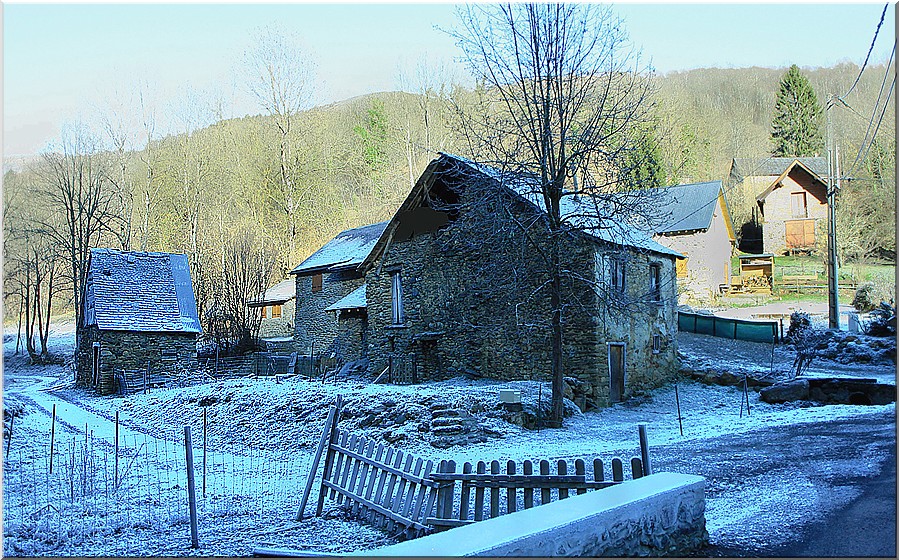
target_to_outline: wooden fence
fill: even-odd
[[[426,520],[429,527],[446,528],[459,526],[568,498],[570,493],[580,494],[616,485],[624,481],[624,466],[621,459],[615,457],[611,462],[611,479],[606,480],[603,461],[597,458],[592,461],[592,480],[588,480],[586,464],[583,459],[575,459],[573,475],[567,460],[562,459],[552,462],[544,459],[537,462],[526,460],[520,466],[514,461],[508,460],[502,473],[499,460],[490,462],[488,473],[486,461],[478,461],[476,466],[467,461],[459,474],[454,461],[441,461],[437,472],[429,477],[441,484],[438,491],[436,514]],[[644,475],[642,459],[635,457],[630,460],[632,479],[640,478]],[[551,473],[551,465],[555,466],[556,473]]]
[[[321,515],[326,497],[347,506],[351,513],[379,528],[413,537],[430,532],[463,525],[568,498],[570,493],[581,494],[619,484],[625,480],[624,462],[616,457],[610,462],[611,478],[607,480],[604,463],[597,457],[589,465],[582,459],[573,460],[574,473],[570,473],[568,460],[559,459],[552,463],[548,460],[515,462],[508,460],[502,473],[499,461],[486,462],[464,463],[459,473],[455,461],[440,461],[436,469],[433,461],[423,459],[337,428],[342,402],[338,396],[338,403],[331,408],[300,504],[299,517],[302,517],[322,456],[324,464],[316,515]],[[640,425],[641,458],[630,459],[631,478],[637,479],[651,472],[644,425]]]

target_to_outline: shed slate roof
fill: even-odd
[[[91,249],[89,270],[84,305],[86,325],[95,325],[102,330],[113,330],[147,332],[173,332],[202,333],[195,303],[187,255],[151,252],[129,252],[110,249]]]
[[[288,278],[270,287],[262,294],[248,303],[248,307],[259,307],[276,304],[282,304],[296,297],[296,281],[292,278]]]
[[[797,159],[812,171],[823,178],[828,174],[828,168],[827,159],[823,157],[770,157],[766,158],[734,158],[732,163],[731,176],[738,180],[748,176],[779,176]]]
[[[710,227],[719,196],[723,188],[721,181],[707,182],[672,186],[641,191],[650,196],[658,197],[658,206],[665,210],[660,213],[664,216],[655,227],[655,233],[661,234],[685,231],[705,230]]]
[[[362,284],[361,286],[346,296],[325,309],[325,311],[335,311],[367,308],[366,289],[366,284]]]
[[[343,231],[296,267],[289,273],[300,275],[351,268],[358,266],[368,255],[389,222],[382,222]]]

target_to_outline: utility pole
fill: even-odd
[[[829,159],[829,173],[827,189],[828,226],[828,308],[829,328],[839,330],[838,259],[836,237],[836,223],[835,198],[840,189],[841,174],[838,145],[828,151]]]

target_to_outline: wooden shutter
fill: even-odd
[[[323,274],[319,273],[312,276],[312,292],[318,292],[322,291],[322,275]]]
[[[785,240],[788,248],[805,248],[814,246],[815,242],[815,220],[793,220],[785,222]]]
[[[677,278],[687,278],[687,264],[688,258],[678,258],[676,261],[676,272]]]

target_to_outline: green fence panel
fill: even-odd
[[[769,343],[776,341],[777,323],[773,322],[756,322],[752,323],[744,322],[740,322],[736,324],[737,338],[741,340]]]
[[[696,315],[695,328],[694,332],[701,334],[715,335],[715,317],[712,316]]]
[[[777,321],[761,321],[732,319],[713,316],[678,312],[678,329],[683,332],[691,332],[710,335],[718,337],[766,343],[777,342],[779,330]]]

